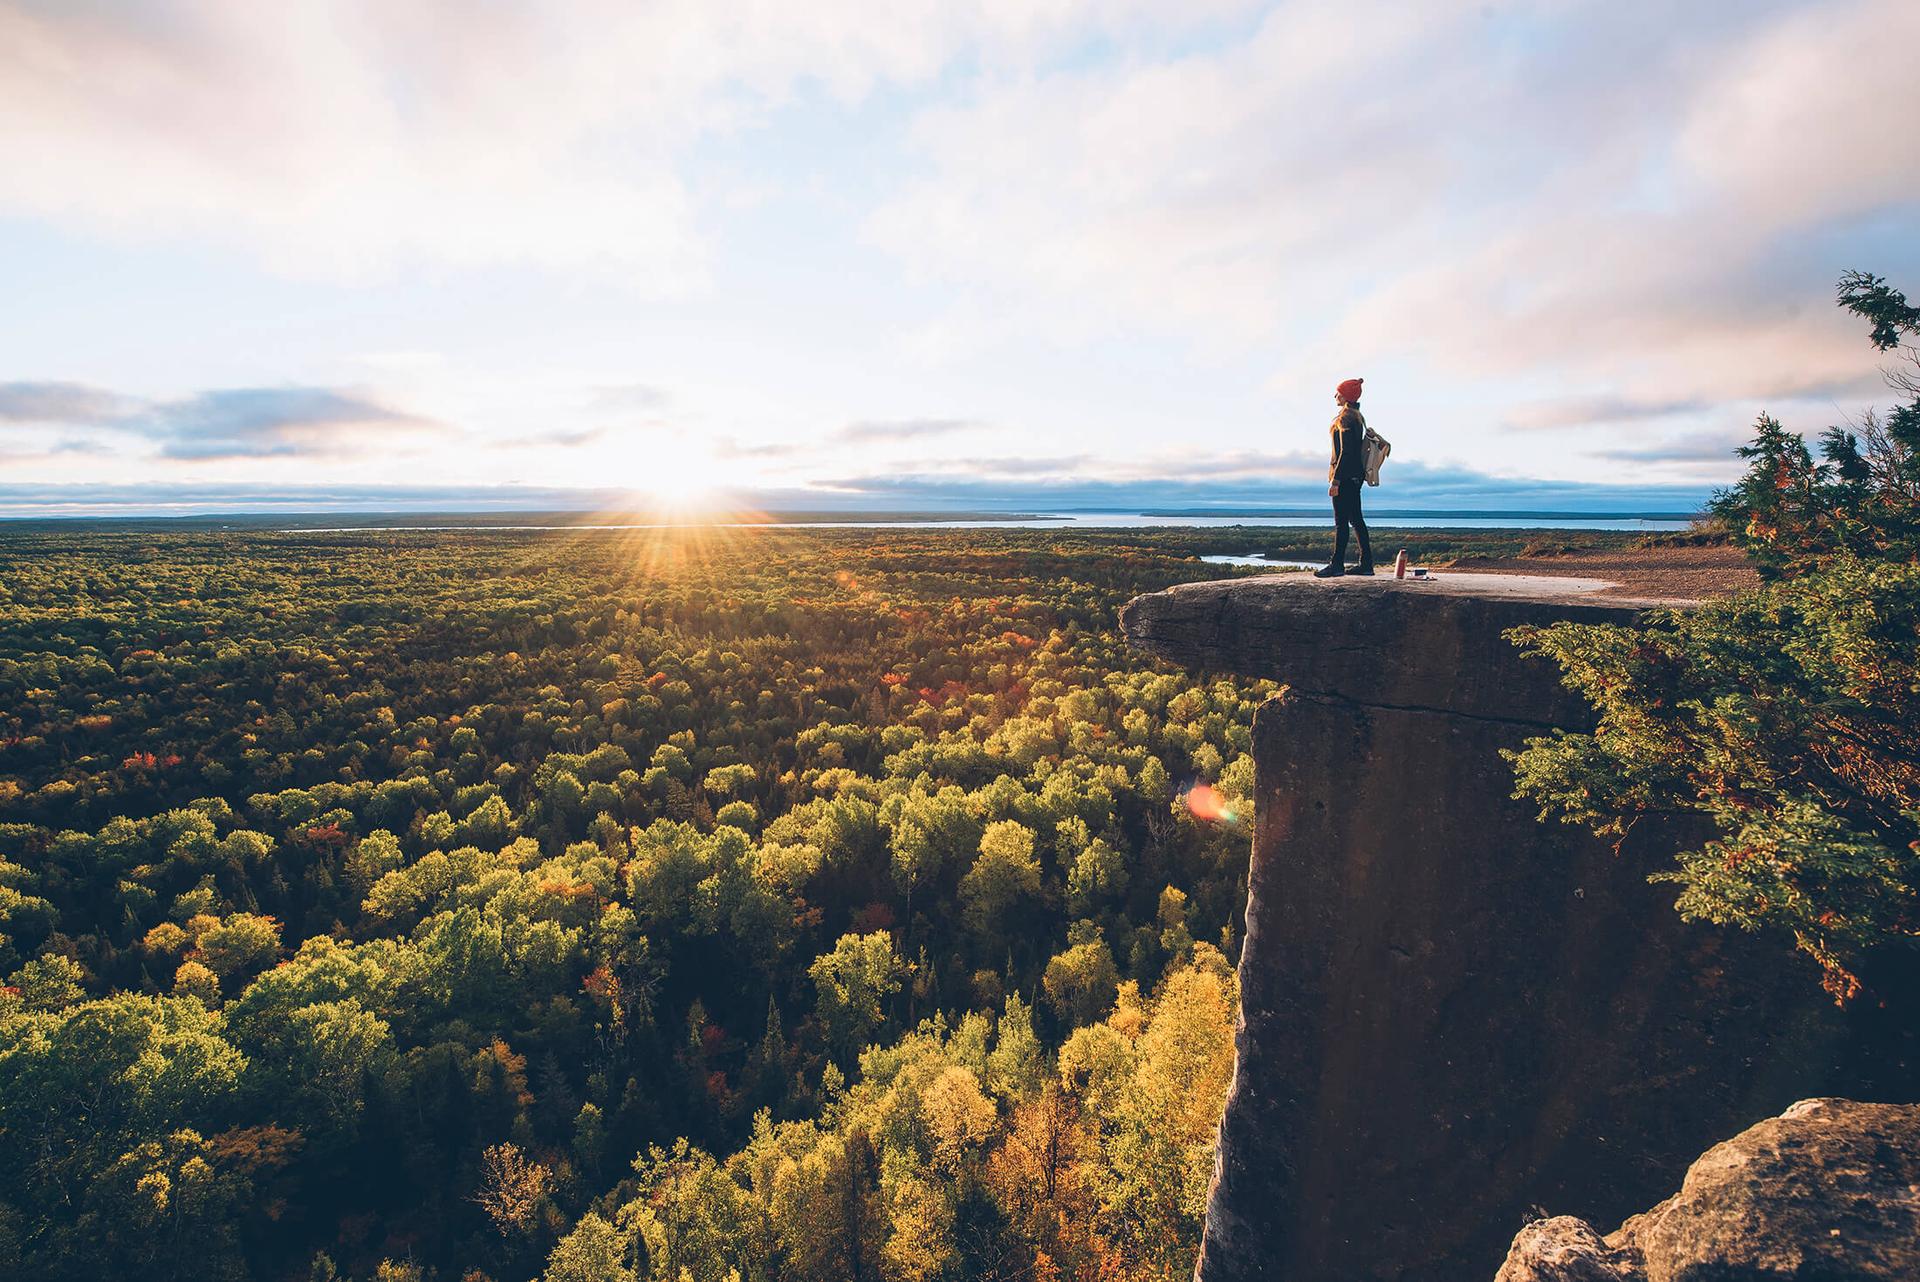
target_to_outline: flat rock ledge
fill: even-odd
[[[1585,705],[1562,689],[1553,665],[1524,657],[1504,635],[1512,627],[1562,622],[1630,624],[1652,604],[1601,595],[1614,584],[1601,579],[1448,572],[1430,580],[1396,580],[1390,575],[1319,580],[1303,573],[1190,583],[1134,599],[1120,611],[1121,629],[1131,643],[1188,668],[1275,679],[1287,683],[1297,695],[1537,724],[1580,725],[1588,716]]]
[[[1584,1220],[1565,1216],[1535,1221],[1519,1233],[1495,1282],[1770,1282],[1858,1282],[1920,1279],[1920,1105],[1864,1103],[1841,1099],[1806,1100],[1712,1148],[1690,1167],[1678,1194],[1603,1237]]]

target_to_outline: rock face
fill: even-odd
[[[1512,799],[1512,773],[1498,752],[1558,726],[1584,727],[1586,709],[1562,690],[1550,665],[1523,657],[1501,634],[1518,623],[1632,621],[1642,606],[1593,597],[1592,582],[1449,574],[1437,584],[1292,576],[1186,585],[1130,602],[1121,624],[1132,641],[1191,668],[1274,678],[1291,687],[1255,719],[1257,816],[1242,959],[1236,1071],[1222,1127],[1198,1276],[1210,1282],[1491,1277],[1532,1204],[1562,1206],[1608,1222],[1655,1201],[1709,1142],[1802,1096],[1850,1089],[1838,1057],[1845,1031],[1809,976],[1770,943],[1684,925],[1644,874],[1683,837],[1641,824],[1619,852]]]
[[[1805,1101],[1713,1148],[1689,1168],[1679,1193],[1602,1239],[1586,1221],[1562,1216],[1528,1225],[1517,1238],[1495,1282],[1715,1282],[1720,1279],[1845,1282],[1920,1278],[1920,1107],[1817,1098]]]

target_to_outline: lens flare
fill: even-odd
[[[1241,820],[1238,810],[1219,790],[1208,784],[1198,783],[1186,790],[1184,798],[1190,813],[1198,820],[1230,826],[1237,826]]]

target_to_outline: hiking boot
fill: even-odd
[[[1343,577],[1347,572],[1341,564],[1334,563],[1313,571],[1314,577],[1324,579],[1328,578]]]
[[[1373,577],[1376,569],[1370,561],[1364,561],[1358,565],[1346,571],[1347,575]]]

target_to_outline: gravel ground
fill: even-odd
[[[1727,546],[1708,546],[1590,551],[1531,557],[1466,558],[1455,563],[1459,569],[1481,572],[1575,576],[1607,579],[1619,585],[1602,595],[1668,600],[1693,600],[1724,595],[1756,585],[1760,581],[1741,550]]]

